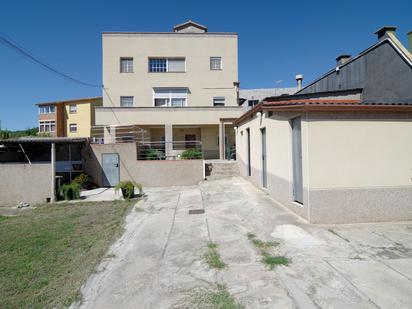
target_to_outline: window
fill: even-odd
[[[185,58],[149,58],[149,72],[185,72],[186,68]]]
[[[120,72],[123,73],[133,73],[133,58],[120,58]]]
[[[213,105],[216,106],[225,106],[225,97],[214,97],[213,100]]]
[[[40,121],[39,124],[39,131],[40,133],[55,132],[55,121]]]
[[[259,100],[248,100],[248,106],[251,107],[252,107],[258,104],[259,102]]]
[[[159,107],[182,107],[186,106],[187,102],[187,96],[188,88],[154,88],[154,106]]]
[[[43,114],[54,113],[55,111],[55,106],[53,105],[48,105],[44,106],[39,106],[39,114]]]
[[[75,104],[73,104],[69,106],[69,110],[70,114],[78,113],[77,112],[77,105]]]
[[[69,127],[70,131],[70,133],[77,133],[77,124],[75,123],[71,123]]]
[[[121,96],[120,99],[120,106],[123,107],[133,107],[134,105],[134,97],[132,96]]]
[[[222,70],[222,58],[220,57],[210,57],[210,69],[213,70]]]

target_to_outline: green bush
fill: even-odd
[[[184,159],[202,159],[203,156],[201,151],[196,149],[187,149],[181,154],[181,158]]]
[[[79,175],[72,181],[72,183],[76,183],[80,185],[83,188],[85,184],[87,184],[89,180],[89,176],[87,174],[83,173]]]
[[[8,139],[10,137],[10,133],[8,131],[4,131],[0,130],[0,139]]]
[[[139,195],[142,195],[142,185],[138,183],[130,181],[121,181],[116,185],[115,190],[117,193],[120,189],[121,190],[123,198],[126,199],[130,199],[134,197],[134,191],[135,187],[138,188],[139,192]]]
[[[149,149],[145,151],[145,159],[148,160],[160,160],[164,159],[165,155],[164,152],[161,151],[156,149]]]
[[[71,182],[73,183],[62,185],[58,190],[58,198],[62,200],[62,199],[66,200],[70,200],[79,199],[80,197],[80,190],[81,188],[79,184],[77,183]]]

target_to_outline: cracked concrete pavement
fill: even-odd
[[[112,247],[108,255],[82,289],[83,299],[82,308],[170,308],[184,299],[194,288],[211,286],[217,283],[225,284],[232,295],[247,308],[412,308],[412,222],[371,224],[337,225],[311,225],[277,204],[263,192],[241,178],[234,178],[203,182],[197,186],[146,189],[147,199],[139,203],[126,219],[126,232]],[[262,263],[260,254],[245,235],[249,232],[255,233],[260,240],[277,240],[281,244],[275,249],[277,254],[286,256],[292,260],[291,265],[278,267],[270,272]],[[229,267],[221,271],[210,269],[203,259],[209,241],[216,242],[222,259]],[[188,215],[189,209],[206,209],[204,214]]]

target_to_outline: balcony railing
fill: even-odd
[[[132,143],[144,140],[147,132],[143,129],[133,125],[121,125],[117,126],[93,126],[91,129],[91,143],[102,144]]]
[[[196,158],[199,159],[203,158],[202,146],[201,141],[175,141],[169,142],[160,141],[156,142],[137,142],[137,160],[161,160],[180,159],[184,157],[188,154],[185,150],[191,150],[190,154],[196,156],[192,158]]]

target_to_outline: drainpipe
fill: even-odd
[[[51,188],[50,203],[54,203],[55,201],[55,183],[56,165],[56,158],[55,143],[51,143]]]
[[[235,86],[236,92],[236,100],[238,106],[239,104],[239,98],[240,100],[239,95],[240,82],[234,82],[233,85]]]
[[[225,146],[224,127],[224,122],[222,121],[220,121],[219,128],[219,158],[220,160],[224,160],[225,158]]]

